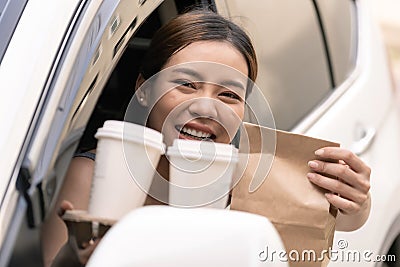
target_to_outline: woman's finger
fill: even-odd
[[[316,151],[315,154],[323,158],[336,160],[340,160],[344,161],[347,165],[349,165],[351,169],[358,173],[364,173],[369,174],[370,172],[370,168],[358,157],[355,154],[348,150],[342,148],[334,147],[326,147]]]
[[[61,218],[64,215],[67,210],[73,210],[74,208],[74,207],[71,202],[67,201],[68,200],[63,200],[61,203],[57,213]]]
[[[360,205],[356,203],[337,195],[330,193],[326,193],[325,195],[329,203],[330,203],[337,208],[344,214],[354,214],[360,211],[361,207]]]
[[[370,187],[369,178],[355,172],[347,165],[344,164],[327,162],[317,160],[313,160],[308,163],[309,167],[315,172],[322,173],[336,177],[348,184],[365,193],[369,191]]]
[[[352,181],[357,174],[346,165],[337,163],[334,163],[317,160],[313,160],[309,162],[308,161],[308,166],[314,171],[319,173],[323,173],[335,177],[339,177],[345,181],[345,182],[350,184],[353,185],[354,181]]]
[[[334,179],[315,173],[308,173],[307,176],[311,182],[329,191],[336,193],[349,200],[361,204],[365,202],[367,198],[367,195],[359,191],[347,184],[342,182],[342,181]]]

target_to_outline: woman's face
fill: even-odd
[[[229,43],[218,41],[204,41],[193,43],[171,56],[157,77],[151,84],[151,90],[147,91],[148,106],[151,110],[149,116],[147,126],[164,133],[164,141],[167,145],[171,145],[174,139],[207,140],[222,143],[230,143],[238,129],[244,114],[244,109],[248,70],[246,61],[243,55]]]

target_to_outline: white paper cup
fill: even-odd
[[[110,219],[118,220],[124,215],[133,209],[143,206],[146,196],[151,184],[160,156],[164,153],[165,147],[162,134],[154,130],[136,124],[119,121],[106,121],[101,129],[98,130],[95,136],[98,140],[96,152],[95,168],[91,191],[88,211],[90,215]]]
[[[175,139],[173,145],[168,148],[167,153],[170,163],[170,171],[169,204],[173,206],[186,207],[196,207],[203,206],[215,208],[225,208],[228,200],[229,192],[231,188],[233,172],[238,161],[238,150],[233,146],[229,144],[215,143],[207,141],[195,141],[189,140]]]

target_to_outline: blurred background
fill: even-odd
[[[384,38],[392,63],[393,71],[395,76],[397,87],[400,87],[400,0],[368,0],[372,14],[378,22],[381,28]]]

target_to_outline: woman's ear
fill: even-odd
[[[147,107],[148,105],[148,93],[146,89],[142,86],[145,81],[144,76],[143,78],[142,74],[139,74],[136,81],[135,90],[135,95],[140,105]]]

